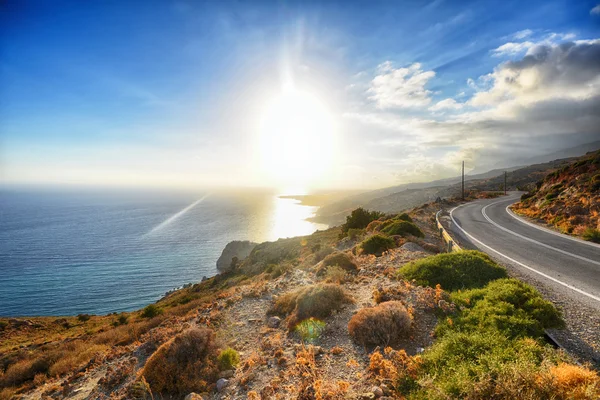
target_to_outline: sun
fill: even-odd
[[[260,162],[264,175],[280,188],[302,188],[306,189],[313,186],[319,181],[323,181],[334,159],[334,122],[331,114],[324,103],[319,100],[314,94],[293,89],[288,89],[270,101],[265,108],[260,121],[260,135],[259,146]]]

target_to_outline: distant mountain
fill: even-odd
[[[594,142],[585,144],[564,150],[559,151],[527,160],[528,161],[526,164],[542,163],[558,159],[563,159],[573,157],[578,157],[590,152],[600,150],[600,141],[596,141]]]
[[[590,152],[596,151],[600,149],[600,141],[593,141],[595,142],[588,143],[546,154],[522,160],[514,160],[512,165],[517,164],[524,166],[549,162],[550,161],[582,156]],[[507,164],[496,164],[493,170],[502,170],[506,169],[510,170],[510,168],[502,168]],[[470,173],[477,174],[478,172],[476,169]],[[510,160],[507,165],[511,165]]]
[[[360,207],[390,213],[397,213],[434,200],[438,197],[443,198],[458,197],[461,193],[461,186],[460,177],[429,182],[408,184],[358,194],[322,207],[318,211],[316,217],[312,218],[313,221],[335,225],[343,223],[346,217],[353,209]],[[549,173],[565,166],[577,159],[572,157],[528,166],[494,170],[481,174],[465,176],[465,190],[490,191],[503,190],[505,171],[509,172],[507,176],[507,186],[509,190],[529,190],[535,188],[535,184]]]

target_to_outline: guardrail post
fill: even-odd
[[[451,253],[452,251],[453,243],[450,239],[448,242],[448,252]]]

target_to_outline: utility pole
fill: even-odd
[[[505,171],[504,178],[504,195],[508,194],[507,193],[507,171]]]
[[[463,201],[465,199],[464,186],[464,159],[462,162],[462,194],[461,196]]]

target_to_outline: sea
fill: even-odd
[[[65,189],[12,189],[0,189],[0,316],[63,316],[84,313],[100,315],[138,309],[159,299],[168,291],[217,274],[216,261],[226,244],[232,240],[273,241],[279,238],[307,235],[328,226],[305,221],[318,210],[289,198],[280,198],[278,193],[260,190],[224,191],[189,191]]]

